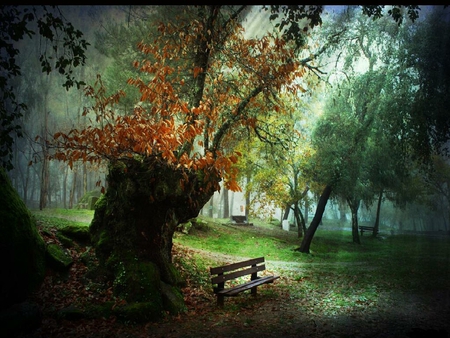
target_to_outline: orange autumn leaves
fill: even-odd
[[[228,189],[238,191],[236,164],[240,153],[227,150],[226,141],[239,135],[236,131],[243,128],[254,128],[259,119],[250,111],[263,113],[267,108],[267,100],[256,99],[256,95],[269,96],[283,89],[292,92],[303,89],[293,80],[304,75],[304,69],[295,60],[292,50],[281,40],[271,36],[261,39],[244,40],[238,24],[224,46],[213,40],[221,34],[207,30],[208,48],[208,62],[206,66],[195,64],[189,56],[199,53],[195,46],[203,29],[201,22],[194,22],[189,31],[172,26],[159,25],[161,35],[151,44],[139,43],[137,47],[145,55],[146,59],[133,63],[141,75],[128,80],[127,84],[139,88],[140,100],[131,112],[119,113],[119,105],[123,91],[107,97],[100,76],[95,87],[87,87],[86,94],[94,99],[95,103],[85,114],[90,120],[90,125],[83,129],[73,129],[67,133],[60,132],[54,135],[56,150],[53,157],[68,162],[71,167],[75,161],[98,163],[102,161],[133,157],[153,157],[168,164],[176,170],[199,170],[222,177]],[[202,88],[201,97],[196,94],[198,87]],[[199,85],[199,78],[204,82]]]
[[[66,161],[71,168],[74,162],[79,161],[97,163],[107,160],[126,158],[154,157],[172,166],[176,169],[214,171],[224,177],[228,177],[228,188],[236,190],[240,189],[236,182],[237,170],[232,168],[241,153],[236,153],[226,156],[219,151],[213,153],[207,150],[202,153],[202,139],[195,140],[203,134],[205,122],[195,118],[198,114],[199,109],[188,110],[185,104],[178,103],[167,106],[166,110],[145,109],[141,106],[137,106],[131,115],[118,115],[113,108],[118,103],[121,93],[108,97],[103,97],[104,89],[100,78],[97,83],[99,89],[88,88],[86,92],[88,96],[92,96],[97,101],[90,114],[87,110],[85,114],[90,118],[90,125],[83,129],[72,129],[67,133],[59,132],[54,135],[56,150],[52,157],[59,160]],[[179,117],[185,113],[187,122],[181,123]],[[92,111],[96,114],[94,119],[91,115]],[[187,151],[181,151],[184,147]]]

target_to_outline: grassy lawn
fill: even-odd
[[[351,231],[330,230],[329,223],[319,227],[313,240],[310,254],[302,254],[295,250],[300,246],[301,240],[295,231],[283,231],[280,226],[251,219],[255,226],[230,225],[228,219],[210,219],[203,216],[201,224],[190,228],[188,233],[176,232],[174,238],[174,261],[191,285],[192,289],[203,289],[207,295],[212,293],[208,267],[220,265],[226,261],[237,261],[244,257],[254,257],[265,256],[268,270],[281,276],[275,284],[261,288],[261,293],[268,299],[278,302],[282,300],[302,313],[323,318],[330,316],[367,316],[401,308],[406,294],[426,295],[450,289],[450,237],[400,235],[371,237],[363,235],[360,245],[352,243]],[[75,224],[88,227],[94,211],[80,210],[49,209],[44,211],[32,211],[36,218],[45,226],[62,227]],[[248,304],[248,297],[238,297],[227,301],[231,308],[237,311]],[[431,298],[429,305],[411,303],[411,309],[423,312],[433,306]]]
[[[450,236],[441,237],[401,235],[372,237],[363,235],[360,245],[352,243],[351,231],[329,230],[325,226],[317,231],[311,246],[311,254],[303,254],[294,250],[302,243],[295,231],[285,232],[278,226],[258,222],[253,226],[243,226],[227,225],[228,220],[204,219],[208,222],[197,229],[192,229],[188,234],[176,233],[174,242],[189,248],[194,248],[216,253],[242,257],[251,257],[266,256],[267,267],[282,275],[282,282],[277,285],[289,293],[290,299],[297,299],[300,308],[305,311],[314,301],[316,310],[333,314],[370,308],[388,304],[392,305],[398,300],[395,296],[401,293],[415,292],[424,293],[450,289]],[[196,255],[196,264],[205,270],[216,262],[209,261],[201,262],[201,255]],[[278,268],[274,261],[297,263],[290,268],[288,264]],[[205,273],[203,277],[206,281],[209,274]]]
[[[254,226],[239,226],[229,224],[229,219],[213,219],[201,216],[203,222],[199,225],[191,228],[188,233],[176,232],[174,236],[174,243],[187,248],[198,249],[208,252],[239,257],[254,257],[265,256],[267,261],[276,261],[308,264],[309,275],[326,274],[333,278],[357,272],[360,279],[377,282],[377,284],[404,287],[418,288],[450,285],[450,237],[411,235],[380,236],[376,238],[369,236],[362,236],[360,245],[352,243],[351,231],[339,230],[328,230],[334,224],[328,220],[326,225],[319,227],[312,242],[310,254],[304,254],[294,250],[300,246],[301,238],[297,238],[297,230],[286,232],[280,226],[253,219]],[[31,211],[43,226],[62,227],[69,225],[89,226],[95,211],[90,210],[65,209],[47,209]],[[292,276],[296,279],[305,278],[301,274]]]
[[[31,210],[31,211],[35,218],[39,221],[42,226],[47,227],[45,226],[59,228],[71,225],[85,226],[89,226],[94,214],[94,210],[78,209],[67,209],[59,208],[57,209]]]

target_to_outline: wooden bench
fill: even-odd
[[[262,284],[271,283],[280,277],[272,275],[258,277],[257,272],[265,270],[265,258],[262,257],[257,258],[222,266],[210,268],[211,279],[213,286],[213,290],[217,297],[217,306],[224,307],[224,297],[229,297],[236,296],[240,293],[247,290],[251,290],[251,294],[255,297],[257,293],[257,287]],[[246,276],[250,275],[250,280],[246,282],[226,288],[225,283],[229,280],[229,284],[234,280],[240,277]]]
[[[232,223],[230,224],[243,225],[253,225],[253,223],[248,223],[248,220],[246,216],[244,215],[235,215],[231,216],[231,218]]]
[[[366,232],[372,232],[373,234],[374,227],[372,226],[359,226],[359,231],[360,229],[361,236],[363,236],[363,233]]]

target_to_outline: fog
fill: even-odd
[[[56,132],[86,127],[90,121],[82,115],[83,107],[91,104],[80,89],[72,88],[66,91],[62,86],[63,80],[55,71],[48,75],[43,73],[37,55],[46,47],[40,39],[24,39],[16,46],[21,49],[18,59],[23,75],[14,80],[14,90],[18,98],[27,104],[28,110],[20,121],[23,137],[14,136],[13,157],[12,161],[14,168],[9,174],[14,186],[29,208],[77,208],[85,195],[105,184],[106,166],[77,162],[70,168],[67,163],[55,161],[46,162],[45,158],[51,150],[46,147],[46,143]],[[151,17],[152,9],[127,6],[59,6],[62,13],[76,28],[81,30],[89,44],[86,66],[74,69],[74,74],[88,84],[94,84],[98,73],[104,74],[107,82],[120,81],[130,69],[124,69],[123,74],[117,70],[121,62],[126,62],[134,55],[140,57],[131,42],[146,37],[144,18]],[[435,181],[422,175],[420,198],[413,198],[417,190],[411,191],[408,199],[400,202],[394,193],[382,199],[380,231],[391,233],[397,231],[432,232],[450,232],[449,220],[448,163],[448,157],[443,157],[447,167]],[[245,193],[246,181],[241,179],[242,192],[228,193],[230,211],[224,212],[224,189],[216,193],[202,212],[218,217],[233,214],[241,214],[248,209],[254,217],[282,219],[284,208],[277,200],[263,207],[256,199],[258,192],[250,192],[250,198],[246,200]],[[268,32],[274,32],[275,26],[267,20],[268,14],[257,6],[245,14],[244,25],[246,38],[259,38]],[[349,57],[342,58],[345,48],[341,47],[325,58],[317,60],[317,66],[328,71],[323,77],[324,82],[332,82],[331,74],[344,74],[343,68],[349,61]],[[330,220],[343,221],[343,228],[348,227],[351,216],[349,208],[335,195],[327,206],[324,221]],[[376,216],[376,203],[372,202],[360,206],[360,222],[373,223]],[[310,191],[308,195],[311,203],[302,205],[302,212],[311,219],[319,196],[318,191]],[[343,12],[346,6],[326,6],[323,29],[330,29],[325,22]],[[362,56],[354,59],[353,68],[365,73],[369,67],[370,60]],[[312,97],[303,100],[313,106],[322,104],[326,92],[320,93],[318,88]],[[114,40],[123,44],[124,31],[138,26],[128,46],[114,45]],[[326,41],[321,34],[310,36],[311,53],[318,50],[313,43]],[[316,110],[311,112],[313,116],[309,121],[310,134],[314,128],[313,121],[323,113]],[[288,219],[294,226],[298,226],[291,212]],[[380,43],[377,47],[380,51],[388,47]],[[431,10],[432,5],[423,9],[421,14]],[[113,36],[117,27],[122,36]],[[44,168],[48,168],[47,179],[43,175]],[[385,66],[386,60],[379,56]]]

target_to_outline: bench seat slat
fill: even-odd
[[[256,286],[261,285],[267,283],[271,283],[278,278],[280,277],[278,276],[264,276],[266,277],[261,277],[255,280],[250,281],[246,283],[236,286],[232,288],[225,289],[215,292],[218,294],[220,294],[224,296],[235,296],[239,293],[243,291],[248,290]]]
[[[227,274],[219,275],[215,277],[214,276],[211,280],[213,284],[224,282],[233,279],[243,276],[253,274],[251,273],[256,273],[260,271],[264,271],[265,269],[265,265],[258,265],[260,266],[253,267],[246,269],[233,272]]]
[[[255,265],[264,262],[264,257],[260,257],[258,258],[252,259],[245,261],[240,262],[218,267],[210,268],[210,272],[212,275],[216,274],[230,271],[247,266]]]

